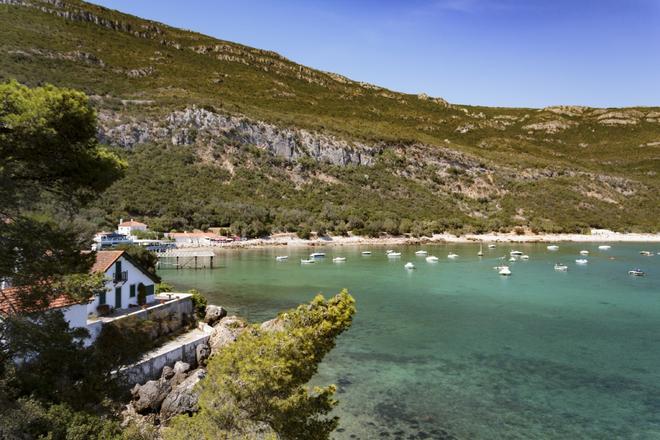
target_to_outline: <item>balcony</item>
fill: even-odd
[[[122,283],[126,282],[128,278],[128,272],[126,271],[123,271],[119,272],[115,272],[114,276],[113,281],[115,284]]]

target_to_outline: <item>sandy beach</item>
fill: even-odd
[[[660,243],[660,234],[644,233],[620,233],[603,230],[598,230],[591,234],[527,234],[521,235],[510,233],[470,234],[458,236],[450,234],[436,234],[431,237],[413,237],[399,236],[381,237],[375,238],[360,236],[335,236],[307,239],[302,239],[291,233],[274,234],[268,238],[252,239],[236,242],[220,244],[210,248],[218,249],[277,247],[356,246],[400,245],[442,243],[530,243],[539,242],[548,243],[571,242],[598,243],[634,242],[645,243]]]

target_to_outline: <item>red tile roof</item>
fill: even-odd
[[[136,221],[135,222],[132,218],[130,221],[126,221],[119,223],[119,226],[122,227],[141,226],[147,226],[146,224]]]
[[[115,262],[118,259],[126,252],[122,250],[116,250],[114,251],[96,251],[96,260],[90,270],[90,273],[103,272],[107,271]]]
[[[31,310],[24,309],[21,299],[22,295],[26,294],[27,287],[20,288],[14,287],[4,289],[0,289],[0,314],[8,315],[13,313],[36,312],[38,308]],[[79,302],[67,296],[63,295],[52,300],[46,309],[55,309],[70,306]]]

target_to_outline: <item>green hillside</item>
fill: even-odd
[[[123,179],[115,183],[89,214],[97,223],[114,222],[118,216],[144,218],[164,229],[230,225],[247,236],[275,230],[325,229],[343,234],[346,230],[374,234],[380,231],[421,233],[444,230],[507,230],[519,225],[547,231],[572,231],[594,226],[621,230],[654,231],[660,230],[660,108],[597,109],[580,107],[525,109],[479,107],[450,104],[441,99],[400,93],[301,66],[274,53],[208,37],[73,0],[0,0],[0,80],[15,79],[30,86],[49,82],[86,91],[98,111],[101,139],[115,146],[130,164]],[[281,145],[274,141],[271,150],[253,139],[269,140],[273,133],[284,133],[303,153],[283,157],[271,151]],[[223,131],[199,124],[198,119],[218,116],[237,115],[243,121]],[[323,159],[341,157],[341,149],[360,152],[368,161]],[[171,114],[194,109],[182,123]],[[262,130],[260,138],[246,136],[256,128]],[[307,154],[318,143],[321,155]]]

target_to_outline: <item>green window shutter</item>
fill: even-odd
[[[147,286],[146,287],[146,292],[147,296],[155,294],[154,293],[154,285],[149,285]]]
[[[136,293],[136,286],[133,284],[131,284],[129,288],[129,296],[131,297],[135,297]]]
[[[106,292],[104,291],[100,293],[99,304],[102,305],[106,304]]]

